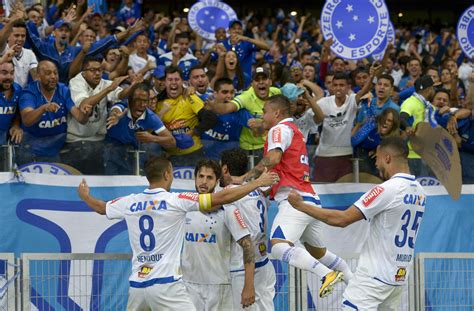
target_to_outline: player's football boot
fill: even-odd
[[[339,271],[333,271],[324,276],[321,280],[322,284],[320,289],[319,292],[319,296],[322,298],[327,296],[333,291],[334,287],[335,284],[343,280],[343,273]]]

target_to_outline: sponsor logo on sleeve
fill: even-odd
[[[184,199],[197,202],[199,201],[199,194],[195,193],[187,192],[183,192],[178,195],[178,198],[183,199]]]
[[[247,228],[247,226],[239,210],[237,209],[234,210],[234,215],[237,221],[241,227],[242,228]]]
[[[375,186],[362,200],[362,204],[363,202],[364,207],[368,207],[384,190],[385,189],[381,186]]]
[[[272,142],[275,143],[281,143],[281,129],[278,127],[272,130]]]

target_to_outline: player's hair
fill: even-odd
[[[274,95],[268,98],[267,102],[275,108],[283,112],[288,116],[291,116],[290,107],[291,106],[290,102],[287,97],[281,94],[277,94],[279,95]]]
[[[214,84],[214,89],[217,93],[221,89],[222,85],[233,85],[233,81],[231,79],[224,77],[216,80]]]
[[[86,69],[89,64],[89,63],[93,62],[97,62],[101,64],[102,64],[103,58],[100,56],[86,56],[83,62],[82,69],[82,70]]]
[[[394,157],[398,157],[407,160],[408,155],[409,151],[408,146],[406,141],[400,137],[396,136],[388,136],[390,137],[383,138],[380,143],[379,148],[385,150],[389,151],[390,154]]]
[[[190,40],[190,36],[189,33],[185,32],[181,32],[183,33],[176,34],[175,39],[175,43],[178,42],[179,39],[186,39]]]
[[[157,156],[158,155],[151,155],[145,163],[144,169],[145,175],[149,183],[160,181],[164,178],[164,173],[168,170],[171,163],[165,156],[161,155]]]
[[[221,177],[222,173],[221,171],[221,167],[218,162],[212,159],[200,159],[196,165],[194,172],[194,177],[196,178],[198,173],[202,167],[204,167],[212,169],[218,181]]]
[[[134,102],[134,98],[137,91],[140,90],[146,92],[146,93],[148,97],[151,89],[150,84],[145,82],[140,82],[142,83],[137,84],[133,91],[129,96],[129,102],[131,106]]]
[[[18,21],[14,22],[12,27],[15,28],[22,28],[27,29],[26,23],[23,21]]]
[[[165,77],[169,75],[170,74],[178,73],[180,75],[181,79],[183,79],[183,75],[182,71],[179,67],[175,66],[169,66],[165,68]]]
[[[393,77],[389,74],[383,74],[377,79],[381,80],[379,79],[384,79],[389,81],[392,87],[394,86],[394,81]]]
[[[233,148],[235,149],[231,149],[223,151],[221,155],[221,165],[227,165],[230,175],[236,176],[240,176],[245,174],[247,170],[248,166],[248,158],[246,154],[242,149],[238,148]]]

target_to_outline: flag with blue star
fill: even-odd
[[[387,32],[390,23],[388,10],[383,0],[327,0],[322,10],[321,19],[321,29],[326,40],[333,38],[333,43],[330,48],[339,56],[345,59],[359,59],[364,58],[370,55],[382,44]]]
[[[462,50],[469,59],[472,59],[474,56],[474,5],[472,5],[460,16],[457,27],[457,37]]]
[[[216,0],[202,0],[194,4],[190,9],[188,15],[188,21],[191,27],[197,34],[206,39],[215,41],[215,31],[220,28],[228,29],[229,22],[233,20],[237,20],[237,15],[233,9],[226,3]]]
[[[389,21],[389,26],[385,37],[381,45],[377,48],[376,48],[372,54],[372,57],[377,60],[381,60],[383,57],[386,49],[389,43],[395,44],[395,31],[392,23],[390,22]]]

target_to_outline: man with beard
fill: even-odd
[[[418,78],[415,82],[415,93],[403,102],[400,109],[400,121],[401,129],[405,131],[408,136],[414,136],[417,124],[421,122],[429,122],[434,128],[437,124],[435,116],[436,108],[430,103],[435,95],[434,82],[430,76],[425,75]],[[411,172],[416,176],[434,176],[434,175],[430,168],[424,163],[419,155],[414,151],[410,142],[408,143],[409,149],[408,162]]]
[[[194,94],[188,94],[187,89],[185,93],[183,85],[183,79],[179,67],[168,67],[165,71],[165,76],[166,94],[163,95],[164,99],[158,102],[156,110],[157,114],[162,115],[162,120],[170,132],[175,136],[177,147],[171,148],[167,148],[167,152],[171,155],[170,159],[174,166],[186,166],[192,163],[196,163],[203,155],[202,145],[200,137],[202,133],[214,127],[217,123],[217,116],[211,111],[204,108],[204,104],[198,96]],[[161,109],[166,109],[165,114],[160,114]]]
[[[206,73],[205,67],[201,65],[195,65],[190,69],[189,74],[189,85],[195,88],[196,94],[202,101],[206,101],[214,92],[210,86],[208,77]]]
[[[69,90],[67,86],[58,82],[58,73],[56,65],[49,61],[41,61],[38,65],[38,81],[31,82],[21,95],[19,103],[22,123],[24,130],[24,136],[23,143],[19,150],[19,155],[18,164],[24,164],[34,161],[59,162],[59,152],[65,143],[67,130],[67,118],[69,114],[80,123],[85,124],[89,117],[86,111],[85,105],[75,106]]]
[[[230,105],[218,104],[214,105],[213,109],[216,113],[225,114],[237,111],[244,108],[248,110],[253,116],[261,116],[263,113],[263,107],[266,99],[270,97],[281,93],[278,88],[271,87],[272,83],[268,70],[262,67],[257,67],[253,75],[252,85],[249,89],[233,99]],[[250,128],[243,128],[240,137],[240,147],[245,150],[248,154],[256,157],[255,162],[258,162],[263,156],[263,148],[265,141],[265,135],[260,135],[254,134]]]
[[[70,80],[70,86],[71,96],[76,106],[84,106],[89,114],[89,118],[87,124],[82,124],[78,122],[72,117],[68,116],[68,128],[66,141],[66,145],[62,152],[62,159],[65,164],[68,164],[77,169],[83,174],[92,175],[99,175],[103,174],[103,160],[93,155],[103,154],[103,141],[107,132],[106,128],[107,110],[108,103],[114,104],[128,97],[128,96],[137,83],[136,79],[130,87],[123,89],[119,86],[128,76],[115,78],[113,82],[108,80],[102,79],[103,70],[102,65],[102,58],[98,57],[87,57],[84,62],[82,72]]]
[[[408,149],[404,140],[399,137],[389,137],[382,140],[377,150],[376,166],[385,182],[372,188],[350,207],[343,211],[338,210],[317,208],[305,202],[301,196],[294,190],[289,193],[288,200],[293,207],[331,226],[344,227],[363,219],[370,221],[370,232],[361,252],[357,269],[344,292],[342,306],[344,310],[396,310],[407,282],[413,261],[416,238],[424,212],[427,197],[422,187],[411,174],[407,160]]]
[[[226,114],[218,115],[218,122],[213,128],[206,131],[201,135],[201,139],[205,156],[212,159],[219,160],[222,152],[229,149],[238,148],[240,135],[243,127],[249,127],[249,120],[253,118],[247,109],[243,108],[238,111]],[[215,81],[214,103],[208,106],[212,107],[216,104],[234,106],[230,101],[233,99],[235,91],[232,80],[225,78],[221,78]]]
[[[0,141],[0,146],[7,144],[9,139],[13,143],[17,144],[21,143],[23,135],[23,131],[20,127],[20,120],[17,109],[18,109],[19,99],[22,88],[13,81],[14,75],[14,67],[12,61],[6,62],[0,64]],[[4,155],[4,150],[0,150],[0,170],[6,169],[3,166],[5,158]]]
[[[140,83],[133,88],[133,92],[129,100],[129,110],[120,104],[113,106],[112,111],[118,109],[120,113],[112,113],[107,121],[108,130],[106,139],[107,143],[105,147],[107,151],[104,155],[105,171],[106,175],[129,175],[133,173],[133,168],[134,158],[129,148],[139,149],[139,143],[155,143],[166,148],[172,148],[176,146],[176,142],[174,138],[157,115],[149,109],[147,107],[150,97],[150,88],[148,84],[144,83]],[[145,159],[140,159],[143,164]]]
[[[239,293],[239,303],[246,307],[252,304],[255,300],[255,294],[253,281],[254,267],[254,251],[248,227],[236,206],[227,206],[213,213],[188,212],[186,218],[184,244],[182,260],[183,279],[191,299],[197,310],[232,310],[232,291],[230,283],[231,243],[236,240],[245,256],[240,262],[246,265],[245,273],[248,280],[245,287]],[[221,167],[215,160],[203,159],[197,163],[194,174],[196,191],[200,194],[214,193],[218,182],[222,177]]]
[[[37,77],[36,70],[38,63],[37,59],[32,50],[24,48],[27,32],[26,25],[21,19],[19,15],[14,15],[0,32],[0,51],[4,51],[3,53],[10,49],[14,49],[15,54],[12,60],[15,67],[15,76],[14,81],[20,85],[23,89],[27,84],[29,74],[35,81]]]

